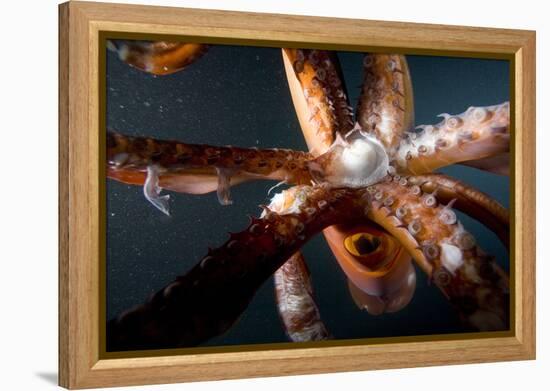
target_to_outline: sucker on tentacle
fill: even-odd
[[[476,161],[508,153],[510,136],[509,129],[509,103],[505,102],[499,105],[483,107],[471,107],[463,113],[453,116],[446,114],[440,114],[445,119],[437,125],[422,125],[418,127],[421,131],[407,133],[395,153],[389,157],[395,162],[399,171],[416,175],[430,172],[438,168],[461,162]]]

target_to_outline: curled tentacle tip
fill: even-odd
[[[393,205],[395,201],[395,200],[392,196],[388,196],[383,202],[384,206],[389,207]]]

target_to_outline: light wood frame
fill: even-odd
[[[82,388],[314,373],[528,359],[535,359],[535,32],[527,31],[279,15],[81,2],[70,2],[60,5],[60,59],[59,154],[59,384],[68,388]],[[211,353],[171,356],[106,359],[100,357],[99,305],[101,232],[100,171],[104,166],[100,160],[99,131],[99,37],[101,31],[145,33],[207,37],[223,40],[250,40],[283,44],[306,43],[310,46],[361,48],[371,51],[387,50],[423,54],[449,54],[469,57],[490,56],[510,59],[512,76],[512,117],[515,173],[512,177],[512,211],[511,282],[514,287],[512,331],[507,337],[403,342],[243,352]]]

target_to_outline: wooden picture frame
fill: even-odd
[[[82,2],[70,2],[59,5],[59,58],[59,152],[59,384],[69,389],[300,374],[533,359],[535,353],[535,32],[528,31],[264,14]],[[229,43],[239,40],[275,46],[306,44],[312,47],[334,48],[345,47],[370,51],[393,50],[400,53],[431,54],[508,59],[511,63],[512,86],[511,113],[514,174],[511,179],[513,192],[511,256],[514,260],[510,271],[513,319],[511,332],[504,335],[467,339],[423,338],[371,344],[226,352],[123,358],[104,358],[100,347],[102,320],[99,301],[102,276],[99,260],[105,239],[101,229],[105,211],[101,195],[105,192],[101,172],[104,168],[100,144],[100,36],[104,32],[155,34],[163,37],[186,36],[203,37]]]

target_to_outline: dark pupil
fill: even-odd
[[[380,240],[378,238],[374,237],[371,239],[365,236],[361,236],[353,242],[356,249],[359,254],[368,254],[376,250],[380,244]]]

